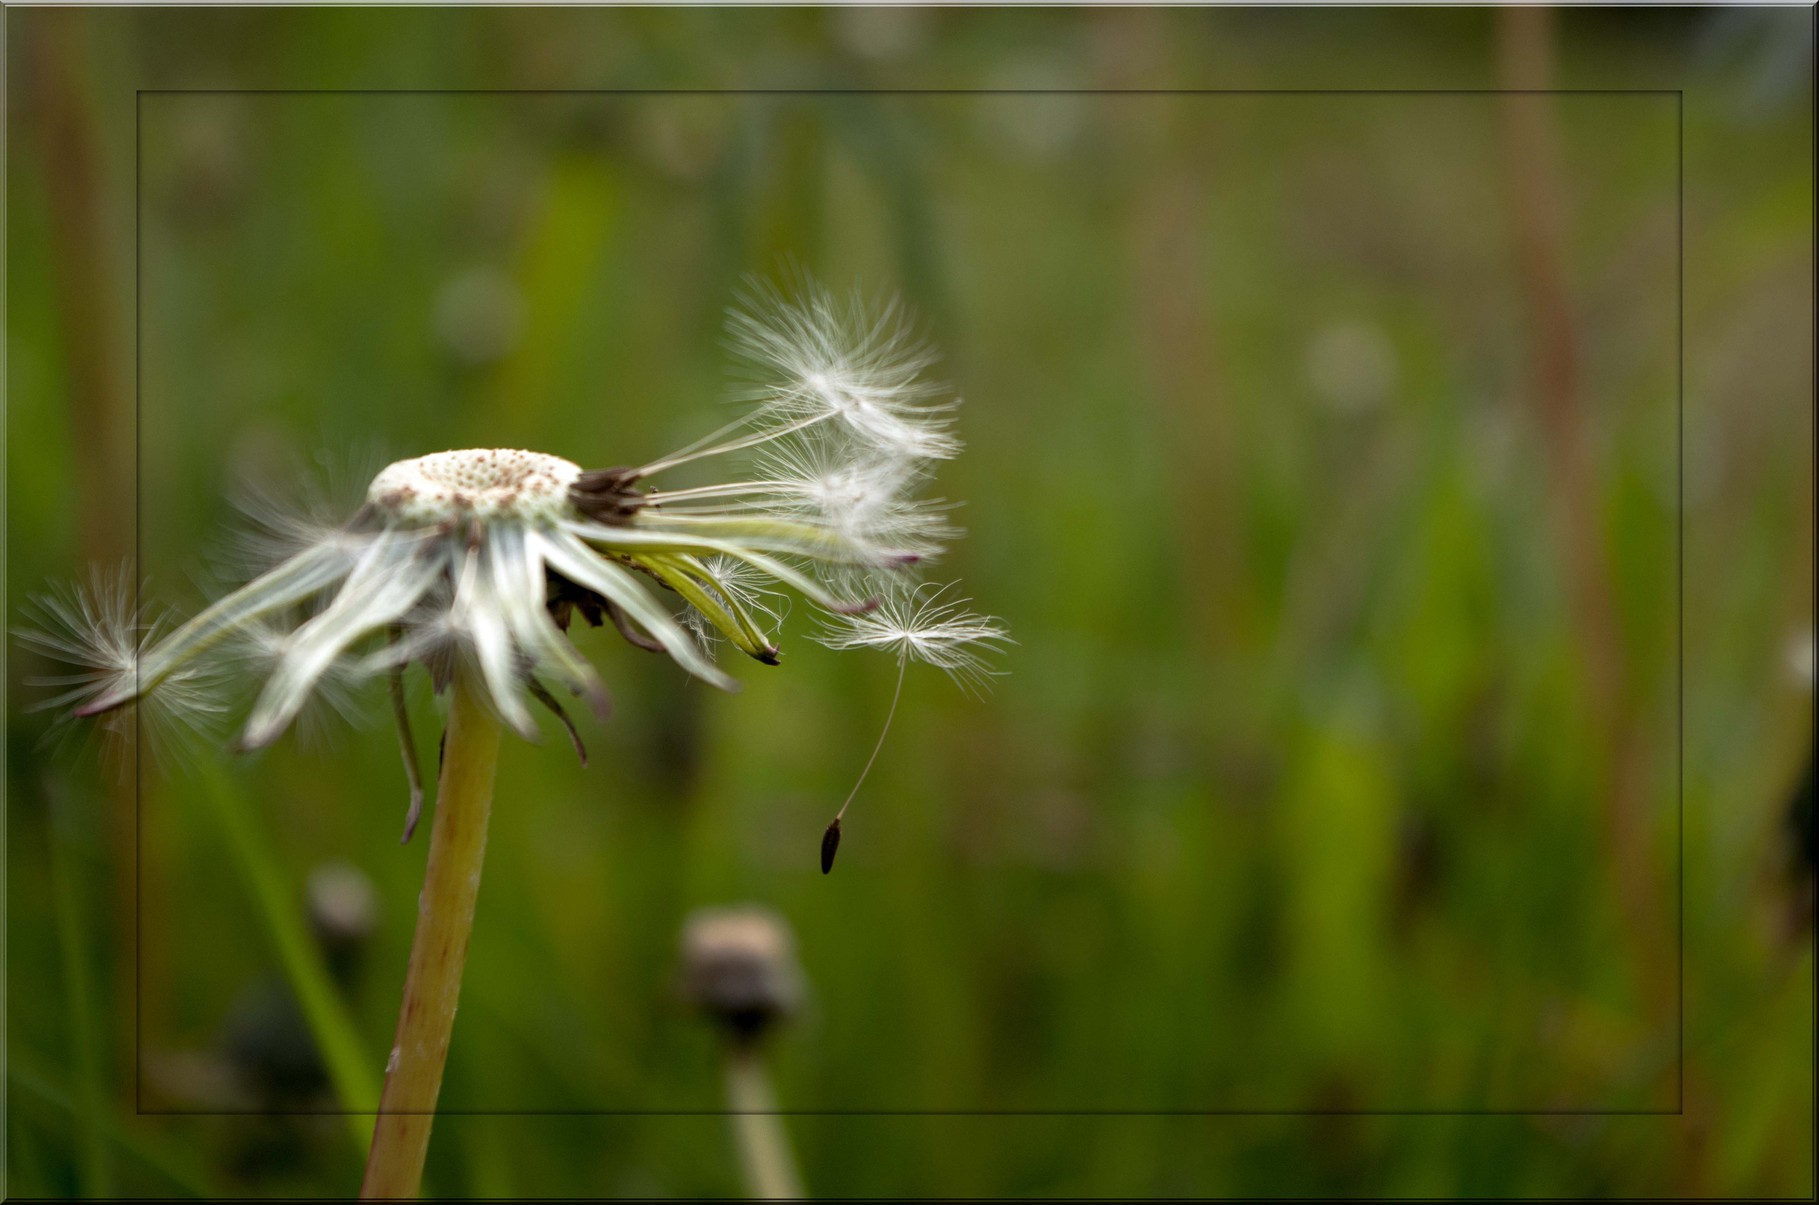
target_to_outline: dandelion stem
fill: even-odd
[[[418,1192],[455,1015],[473,921],[501,736],[500,723],[484,704],[485,685],[459,670],[452,683],[449,721],[418,918],[395,1036],[361,1191],[362,1199],[414,1197]]]
[[[776,1108],[756,1042],[735,1040],[728,1043],[726,1075],[730,1117],[749,1196],[759,1199],[800,1199],[804,1196],[789,1144]]]

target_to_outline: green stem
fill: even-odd
[[[726,1074],[730,1116],[749,1195],[759,1199],[803,1199],[803,1193],[787,1137],[783,1129],[756,1043],[735,1041],[728,1045]]]
[[[459,996],[483,860],[501,733],[500,723],[485,705],[482,686],[459,671],[451,687],[451,704],[424,882],[398,1023],[360,1195],[364,1199],[410,1198],[418,1193]]]

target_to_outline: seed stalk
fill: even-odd
[[[501,724],[484,703],[484,686],[459,670],[452,683],[448,726],[431,832],[425,878],[394,1043],[388,1065],[360,1195],[362,1199],[413,1198],[418,1193],[454,1021],[474,917],[501,739]]]

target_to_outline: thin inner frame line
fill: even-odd
[[[905,1109],[777,1110],[775,1116],[1138,1117],[1317,1117],[1326,1116],[1631,1117],[1684,1115],[1685,1105],[1686,982],[1685,977],[1685,489],[1684,408],[1685,382],[1685,165],[1683,88],[1061,88],[395,88],[160,88],[134,89],[134,564],[142,565],[142,184],[142,99],[147,96],[228,95],[296,98],[322,96],[535,96],[590,95],[662,98],[694,96],[860,97],[1122,96],[1383,97],[1607,96],[1672,97],[1676,104],[1676,311],[1676,789],[1677,1101],[1673,1108],[1265,1109]],[[378,1116],[376,1110],[252,1110],[227,1112],[144,1109],[142,1095],[143,1034],[142,949],[143,873],[135,865],[134,1110],[137,1116]],[[493,1110],[437,1109],[439,1116],[733,1116],[732,1110]],[[135,714],[135,862],[142,862],[142,767]]]

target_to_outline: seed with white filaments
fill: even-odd
[[[100,695],[132,689],[143,652],[170,626],[137,598],[143,592],[125,567],[111,572],[95,568],[84,586],[61,586],[30,598],[24,612],[29,625],[17,633],[23,646],[70,668],[75,672],[30,677],[27,685],[48,689],[50,693],[29,710],[66,712],[52,732],[64,731],[70,710]],[[181,739],[192,733],[211,733],[224,714],[222,665],[203,663],[172,673],[163,690],[140,711],[157,750],[182,749]],[[114,736],[124,738],[133,730],[127,716],[112,716],[108,726]]]
[[[734,313],[731,326],[735,347],[758,371],[750,394],[766,416],[785,423],[834,423],[857,441],[886,453],[930,459],[951,458],[961,447],[950,431],[953,400],[944,400],[944,390],[923,375],[936,359],[931,347],[914,336],[906,314],[894,302],[874,311],[856,297],[843,302],[824,290],[810,286],[798,302],[788,302],[772,287],[760,285],[748,291],[745,310]]]
[[[817,640],[833,649],[871,648],[893,653],[902,660],[927,663],[946,672],[963,686],[979,690],[998,672],[988,665],[989,654],[1012,642],[1005,628],[997,619],[964,609],[969,600],[945,598],[949,587],[906,589],[884,598],[877,607],[863,613],[834,616]]]
[[[940,668],[965,689],[981,692],[996,672],[988,666],[987,657],[1010,642],[1008,633],[996,619],[965,610],[966,599],[944,599],[948,587],[902,588],[880,600],[877,606],[867,611],[832,616],[828,629],[816,638],[833,649],[874,648],[895,654],[899,666],[895,687],[877,740],[844,801],[823,834],[820,853],[821,873],[830,874],[842,837],[842,821],[881,753],[895,716],[909,664],[914,660]]]

